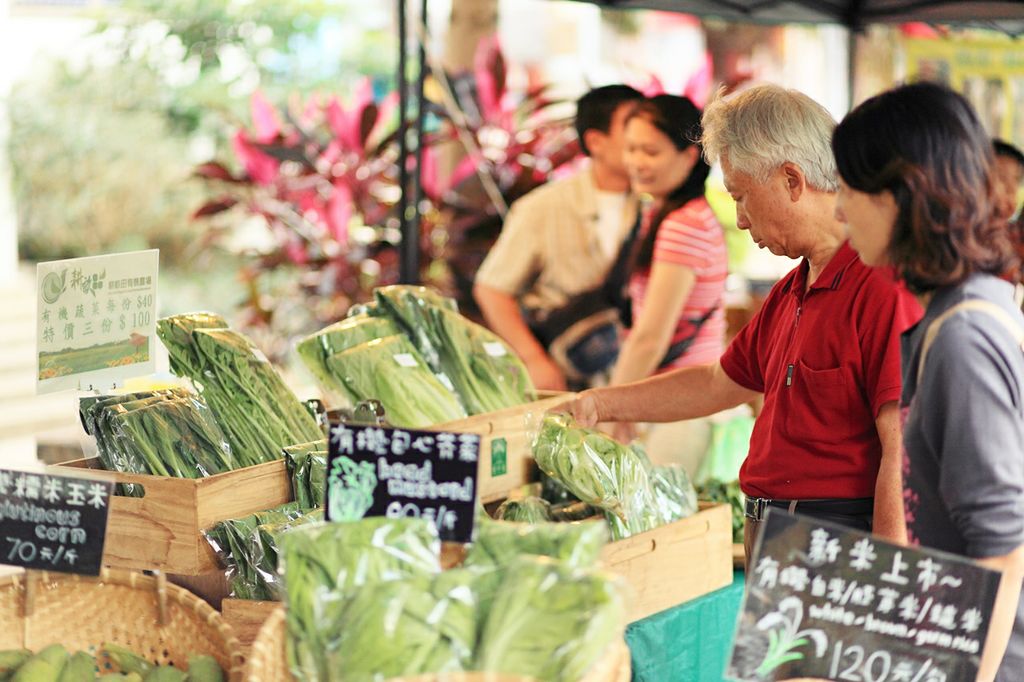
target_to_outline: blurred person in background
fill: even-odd
[[[973,558],[980,564],[1003,572],[977,678],[978,682],[1021,680],[1024,675],[1024,612],[1018,602],[1024,573],[1024,317],[1013,299],[1013,285],[1001,277],[1017,260],[1005,227],[1006,214],[993,174],[997,172],[991,143],[969,101],[947,88],[933,83],[915,83],[890,90],[862,103],[837,126],[832,145],[841,178],[837,214],[848,226],[850,241],[866,265],[893,269],[926,308],[924,318],[902,336],[904,494],[908,539],[915,544]]]
[[[525,363],[538,390],[566,390],[570,382],[579,388],[610,368],[618,355],[620,329],[617,312],[605,299],[606,278],[637,218],[639,205],[629,190],[629,179],[623,161],[623,130],[625,119],[636,102],[643,99],[641,93],[623,84],[595,88],[578,99],[575,121],[580,147],[590,162],[572,176],[543,185],[512,204],[499,238],[476,275],[473,295],[488,325],[511,345]]]
[[[900,394],[899,335],[919,318],[920,306],[890,275],[862,264],[847,242],[845,226],[835,218],[835,203],[838,180],[830,143],[835,121],[821,105],[799,92],[765,84],[709,104],[703,115],[703,146],[708,159],[721,161],[725,183],[736,204],[738,228],[748,231],[755,242],[775,254],[802,259],[798,266],[773,287],[760,311],[737,335],[718,362],[675,370],[634,383],[584,391],[568,407],[584,426],[609,421],[669,422],[709,415],[764,396],[764,407],[756,420],[746,460],[740,471],[740,485],[747,497],[744,539],[748,560],[766,507],[812,516],[900,541],[905,539],[902,493],[898,401]]]
[[[671,95],[659,95],[637,105],[627,119],[625,129],[625,162],[634,194],[647,199],[641,229],[627,265],[630,308],[623,346],[611,375],[611,385],[624,384],[673,369],[717,362],[724,349],[725,323],[723,300],[728,263],[723,230],[705,197],[705,184],[710,171],[700,146],[701,112],[688,98]],[[614,429],[621,440],[629,440],[634,431],[628,423]],[[650,450],[655,460],[674,459],[671,452],[662,457],[658,451],[673,447],[670,443]],[[674,429],[671,440],[687,441],[686,433]],[[648,445],[655,434],[648,433]]]
[[[1024,182],[1024,154],[1021,150],[1005,141],[995,139],[992,144],[995,152],[994,175],[996,193],[994,209],[997,219],[1006,221],[1010,237],[1019,259],[1024,259],[1024,216],[1020,215],[1018,201],[1019,192]],[[1012,280],[1019,284],[1024,278],[1019,267],[1013,270]],[[1024,302],[1019,290],[1017,294],[1018,303]]]

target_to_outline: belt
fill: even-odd
[[[762,521],[768,506],[785,509],[790,513],[802,512],[812,514],[831,514],[849,516],[860,516],[873,514],[874,498],[844,498],[828,499],[784,500],[764,498],[747,497],[745,501],[745,517],[755,521]]]

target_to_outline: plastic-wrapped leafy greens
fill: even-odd
[[[701,485],[698,492],[699,499],[720,503],[730,503],[732,512],[733,543],[741,543],[743,539],[745,497],[736,479],[728,483],[718,480],[709,480]]]
[[[653,485],[662,524],[669,523],[689,516],[697,512],[697,493],[686,472],[680,465],[652,466],[650,476]]]
[[[359,400],[378,399],[384,406],[388,422],[393,425],[408,428],[420,428],[464,418],[466,414],[456,397],[432,373],[410,341],[402,336],[392,336],[366,343],[331,356],[327,361],[328,367],[341,378],[351,394]]]
[[[90,399],[79,404],[85,429],[95,436],[101,464],[107,469],[129,473],[192,478],[197,478],[224,472],[233,469],[234,459],[232,451],[206,404],[201,398],[176,389]],[[137,491],[130,484],[119,491],[133,496]]]
[[[263,576],[260,569],[267,567],[264,549],[260,544],[258,530],[261,524],[292,521],[304,515],[298,503],[292,502],[270,510],[260,512],[241,518],[222,521],[203,533],[225,567],[231,588],[231,596],[242,599],[264,600],[277,598],[269,585],[277,582],[275,574]],[[269,567],[272,572],[276,572],[276,554],[274,564]]]
[[[547,501],[537,497],[529,496],[516,500],[507,500],[500,505],[495,513],[495,519],[513,522],[538,523],[550,521],[550,505]]]
[[[294,675],[301,680],[329,680],[327,658],[337,644],[336,639],[348,599],[355,589],[379,582],[438,574],[440,570],[440,542],[434,525],[422,519],[373,517],[356,522],[311,524],[285,532],[279,539],[280,552],[279,569],[283,576],[288,604],[288,660]]]
[[[474,586],[478,574],[464,569],[453,569],[434,576],[418,576],[407,579],[369,584],[352,595],[343,608],[336,635],[328,650],[328,670],[332,680],[351,682],[368,682],[400,676],[463,671],[471,664],[477,636],[477,603]]]
[[[541,491],[540,496],[553,505],[578,502],[578,498],[569,491],[559,480],[548,475],[541,469],[539,473],[539,478],[541,485]]]
[[[324,506],[326,470],[326,464],[328,452],[326,439],[284,448],[285,461],[291,482],[295,500],[304,508],[319,508]]]
[[[451,380],[459,397],[470,414],[479,414],[522,404],[532,399],[535,392],[526,367],[515,353],[495,334],[447,308],[429,305],[426,309],[426,320],[430,327],[428,335],[437,346],[440,371]]]
[[[372,340],[400,334],[399,329],[391,319],[362,314],[339,321],[300,341],[297,346],[297,353],[311,372],[324,388],[353,404],[357,401],[348,391],[340,377],[336,376],[328,365],[327,359],[331,356]]]
[[[283,592],[278,571],[278,566],[280,554],[279,541],[281,534],[299,526],[324,521],[324,510],[320,509],[304,510],[297,518],[275,521],[269,520],[257,526],[255,537],[255,559],[253,566],[256,581],[273,600],[283,599]]]
[[[601,552],[608,540],[608,527],[601,521],[589,521],[570,523],[547,523],[525,524],[479,518],[475,542],[469,547],[465,562],[465,566],[482,566],[507,565],[522,555],[539,555],[551,557],[573,567],[591,567],[599,560]]]
[[[134,449],[145,462],[149,473],[156,475],[196,478],[225,472],[232,469],[234,463],[232,451],[206,405],[194,397],[162,401],[130,411],[116,412],[110,417],[115,434],[121,436],[124,449]]]
[[[168,350],[171,370],[175,375],[193,378],[200,377],[206,365],[199,352],[192,334],[199,329],[223,329],[229,326],[224,318],[213,313],[195,312],[161,319],[157,321],[157,333]]]
[[[172,371],[190,378],[208,404],[231,446],[237,465],[247,466],[277,459],[283,446],[322,437],[322,433],[313,417],[286,386],[274,368],[250,341],[240,334],[224,328],[213,328],[209,326],[224,321],[214,316],[196,314],[177,316],[160,320],[157,325],[158,333],[170,353]]]
[[[600,510],[584,502],[577,501],[552,505],[550,509],[550,520],[556,522],[566,522],[579,521],[602,515]]]
[[[582,501],[605,510],[614,540],[656,528],[661,521],[646,461],[632,449],[595,430],[581,427],[566,414],[547,414],[533,443],[533,453],[539,467],[547,474],[557,479]]]
[[[598,571],[573,569],[543,557],[524,557],[507,566],[488,614],[478,647],[474,668],[491,672],[531,676],[544,682],[574,682],[582,678],[622,633],[625,615],[621,584],[617,579]]]
[[[100,396],[90,396],[79,398],[79,410],[81,422],[86,433],[93,436],[96,441],[98,458],[103,469],[128,473],[150,473],[144,461],[134,449],[125,450],[120,436],[115,433],[109,418],[115,411],[115,406],[127,405],[131,409],[161,401],[188,397],[188,393],[181,388]],[[142,491],[133,484],[117,484],[117,495],[141,496]]]

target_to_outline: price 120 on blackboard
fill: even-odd
[[[975,679],[999,583],[999,574],[960,557],[928,549],[898,546],[869,535],[815,519],[769,510],[752,561],[726,678],[745,682],[807,678],[861,682],[950,682]]]
[[[0,469],[0,563],[33,569],[98,576],[101,567],[110,502],[113,486],[112,482]]]

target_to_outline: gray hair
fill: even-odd
[[[803,93],[773,85],[760,85],[728,98],[722,97],[723,89],[715,100],[707,106],[702,118],[703,132],[702,141],[705,157],[712,164],[725,154],[734,168],[764,182],[775,169],[788,161],[801,168],[810,186],[823,191],[834,192],[838,190],[838,175],[831,147],[831,136],[836,123],[825,108]]]

